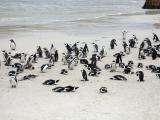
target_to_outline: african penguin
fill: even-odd
[[[101,87],[99,90],[100,93],[107,93],[108,91],[106,87]]]
[[[111,78],[109,79],[114,80],[122,80],[126,81],[127,79],[127,78],[121,75],[115,75]]]
[[[10,46],[11,50],[15,50],[16,48],[16,44],[14,40],[12,38],[10,41]]]
[[[136,74],[139,78],[139,80],[137,81],[143,82],[144,80],[144,73],[141,71],[137,71]]]
[[[88,81],[87,74],[87,72],[83,69],[80,71],[82,72],[82,76],[85,81]]]
[[[17,86],[18,81],[17,80],[16,76],[11,76],[10,80],[9,80],[12,88],[16,88]]]
[[[48,68],[49,70],[50,68],[49,64],[43,64],[41,67],[41,72],[46,72]]]
[[[59,80],[56,80],[50,79],[48,80],[47,80],[41,84],[46,85],[56,85],[57,82],[58,84]]]

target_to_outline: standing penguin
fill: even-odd
[[[118,64],[122,63],[122,56],[123,52],[122,52],[118,53],[118,54],[116,58],[116,64]]]
[[[95,42],[94,44],[93,42],[94,52],[98,52],[98,46]]]
[[[126,41],[126,37],[127,31],[122,31],[122,40],[125,41]]]
[[[153,47],[152,49],[152,60],[155,60],[157,57],[157,52]]]
[[[21,63],[24,63],[26,60],[26,54],[25,53],[21,53],[20,60]]]
[[[124,49],[124,52],[126,52],[126,49],[128,45],[127,44],[124,40],[122,45]]]
[[[11,53],[8,53],[8,57],[6,61],[5,62],[6,67],[7,66],[11,66],[12,58],[11,57]]]
[[[74,61],[73,60],[68,63],[68,68],[69,70],[73,70],[74,65]]]
[[[49,60],[49,64],[50,66],[54,66],[55,58],[55,57],[52,53],[51,56]]]
[[[16,88],[17,86],[18,81],[17,80],[16,76],[11,76],[10,80],[11,88]]]
[[[155,42],[159,42],[160,41],[158,37],[154,32],[153,35],[153,41]]]
[[[43,57],[43,52],[40,46],[39,45],[37,49],[37,53],[40,59],[41,58]]]
[[[44,52],[46,57],[45,56],[46,59],[50,58],[51,55],[48,49],[46,48],[44,48]]]
[[[87,72],[83,69],[80,71],[82,72],[82,76],[85,81],[88,81],[87,74]]]
[[[55,54],[55,48],[53,44],[51,44],[50,53],[51,54]]]
[[[4,62],[6,62],[8,58],[9,55],[8,54],[5,50],[3,52],[2,50],[3,58],[4,58]]]
[[[88,52],[89,52],[88,46],[85,42],[84,48],[82,48],[83,57],[87,57]]]
[[[10,41],[10,46],[11,50],[15,50],[16,48],[16,44],[14,40],[12,38]]]
[[[139,80],[137,81],[143,82],[144,80],[144,73],[141,71],[137,71],[136,74],[139,78]]]
[[[113,39],[110,41],[110,45],[111,49],[114,49],[115,44],[117,47],[116,40],[117,39]]]
[[[112,61],[111,66],[110,64],[111,68],[110,72],[115,72],[117,68],[115,61]]]
[[[55,55],[54,53],[55,61],[56,62],[58,62],[59,54],[58,55],[58,50],[55,50]]]

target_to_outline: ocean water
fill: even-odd
[[[146,10],[140,9],[143,5],[145,0],[0,0],[0,23],[1,31],[9,29],[10,31],[14,29],[21,30],[29,29],[38,30],[45,30],[49,29],[49,30],[73,32],[84,32],[89,33],[87,32],[94,31],[101,32],[107,29],[116,29],[129,28],[127,27],[134,28],[138,27],[144,28],[151,27],[154,21],[159,18],[159,12],[155,12],[157,16],[153,18],[151,15],[146,15]],[[148,21],[144,20],[144,17],[149,17]],[[140,21],[143,20],[144,22]]]

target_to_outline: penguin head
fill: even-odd
[[[74,85],[74,90],[76,90],[80,87],[75,86]]]
[[[55,83],[58,83],[59,81],[60,80],[56,80]]]

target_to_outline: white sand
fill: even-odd
[[[90,44],[93,40],[101,40],[97,43],[101,46],[105,45],[107,49],[107,57],[98,62],[98,66],[102,69],[102,74],[98,77],[89,77],[89,82],[85,82],[79,81],[82,79],[80,70],[85,67],[80,64],[73,69],[75,70],[70,70],[68,75],[66,76],[59,74],[62,68],[67,68],[67,66],[62,65],[61,56],[60,55],[59,61],[52,69],[47,71],[47,73],[40,73],[40,66],[49,61],[44,59],[39,59],[39,62],[33,65],[37,68],[34,70],[25,70],[23,74],[18,75],[18,79],[25,75],[29,74],[33,74],[40,75],[35,79],[26,81],[22,81],[18,83],[18,88],[14,89],[10,88],[8,72],[11,68],[3,65],[0,70],[0,119],[3,120],[159,120],[160,116],[160,80],[152,73],[144,68],[143,69],[145,76],[145,82],[137,82],[138,78],[135,74],[131,75],[124,75],[129,81],[119,81],[109,80],[109,78],[116,74],[122,74],[121,72],[111,73],[108,71],[103,69],[105,64],[109,63],[116,58],[112,57],[112,55],[117,52],[121,51],[123,47],[119,44],[122,42],[121,38],[121,34],[119,30],[119,32],[109,33],[103,36],[94,35],[90,36],[63,35],[58,33],[46,32],[42,33],[38,32],[26,33],[10,36],[7,38],[0,40],[0,50],[4,50],[10,51],[9,44],[9,39],[13,38],[17,44],[17,50],[11,53],[20,52],[25,52],[29,55],[35,52],[38,45],[49,48],[51,43],[53,43],[59,51],[59,53],[65,52],[64,42],[73,43],[77,41],[83,41],[87,42],[90,47],[90,51],[94,50]],[[159,58],[153,62],[150,57],[145,60],[138,60],[138,49],[132,49],[130,55],[123,58],[123,60],[126,64],[129,60],[133,60],[135,64],[134,71],[140,70],[136,68],[137,62],[142,62],[146,65],[152,64],[159,65],[160,63]],[[52,92],[52,88],[59,86],[65,86],[68,85],[72,85],[79,86],[79,88],[76,92],[68,93],[58,93]],[[130,38],[133,33],[137,35],[140,42],[146,37],[152,38],[152,30],[138,31],[132,31],[130,30],[128,34],[127,38]],[[41,83],[48,79],[61,79],[57,86],[43,86]],[[109,46],[109,42],[112,38],[116,38],[119,45],[115,50],[110,50]],[[106,86],[108,89],[108,93],[104,94],[99,94],[99,88],[102,86]],[[157,30],[157,35],[160,35]],[[2,53],[0,56],[2,60]],[[90,56],[92,52],[90,52]]]

